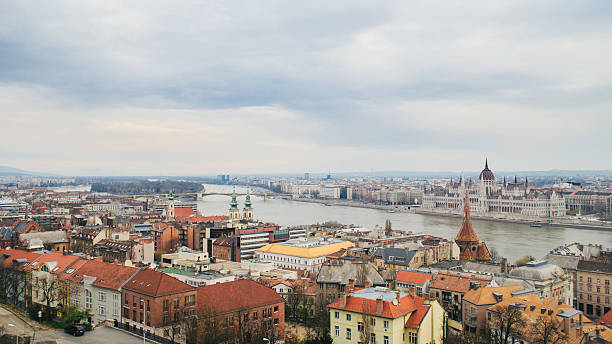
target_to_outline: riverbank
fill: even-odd
[[[548,222],[543,226],[551,226],[569,228],[586,229],[597,230],[612,231],[612,226],[603,224],[579,223],[575,223],[563,222],[556,219],[547,218],[529,219],[521,219],[503,218],[488,216],[471,215],[474,220],[491,221],[509,223],[522,224],[529,225],[535,222]],[[462,214],[456,213],[431,211],[420,208],[415,211],[417,214],[433,216],[452,217],[457,218],[462,217]]]
[[[463,217],[461,213],[442,212],[436,211],[426,210],[422,208],[412,208],[406,205],[381,205],[364,203],[356,201],[340,200],[324,200],[308,198],[294,198],[288,200],[299,202],[314,203],[323,204],[329,206],[340,206],[360,208],[373,209],[387,211],[391,213],[414,213],[429,216],[437,216],[458,218]],[[529,225],[535,222],[548,223],[544,226],[552,226],[570,228],[611,231],[612,231],[612,224],[586,223],[584,221],[580,223],[570,222],[571,220],[564,222],[559,219],[543,218],[523,219],[487,216],[476,215],[472,214],[472,218],[476,220],[510,223]]]

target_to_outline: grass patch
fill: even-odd
[[[603,221],[612,222],[612,218],[605,218],[603,219],[600,220]]]

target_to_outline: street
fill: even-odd
[[[101,327],[89,332],[86,332],[84,336],[77,337],[67,334],[60,330],[36,331],[34,343],[39,343],[47,341],[54,341],[58,344],[74,344],[78,343],[99,344],[119,343],[134,344],[139,344],[143,342],[141,337],[137,337],[113,328]],[[8,334],[16,334],[16,328],[20,335],[26,334],[32,337],[34,329],[12,313],[0,306],[0,324]],[[16,326],[7,326],[11,324]]]

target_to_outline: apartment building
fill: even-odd
[[[578,310],[583,311],[589,318],[599,318],[611,310],[612,305],[610,302],[612,296],[610,293],[610,282],[612,279],[612,264],[603,262],[580,260],[577,267],[577,281],[578,289],[577,294]]]

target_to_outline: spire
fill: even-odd
[[[504,175],[503,181],[503,185],[506,186],[506,178]]]
[[[464,206],[463,221],[460,230],[455,239],[455,241],[460,242],[478,242],[478,239],[473,229],[472,223],[470,206],[469,201],[469,194],[467,190],[466,191]]]
[[[517,177],[515,174],[514,180],[514,184],[518,184]]]
[[[174,199],[173,192],[171,189],[168,196],[168,200],[171,201],[175,200]]]
[[[528,186],[528,179],[526,175],[525,180],[525,185]]]
[[[488,169],[488,159],[486,156],[485,161],[485,169]]]
[[[250,208],[252,207],[250,197],[250,188],[246,190],[248,191],[247,192],[244,207],[246,208]]]
[[[238,203],[236,197],[236,191],[234,186],[232,197],[232,199],[230,203],[230,209],[238,209]]]

